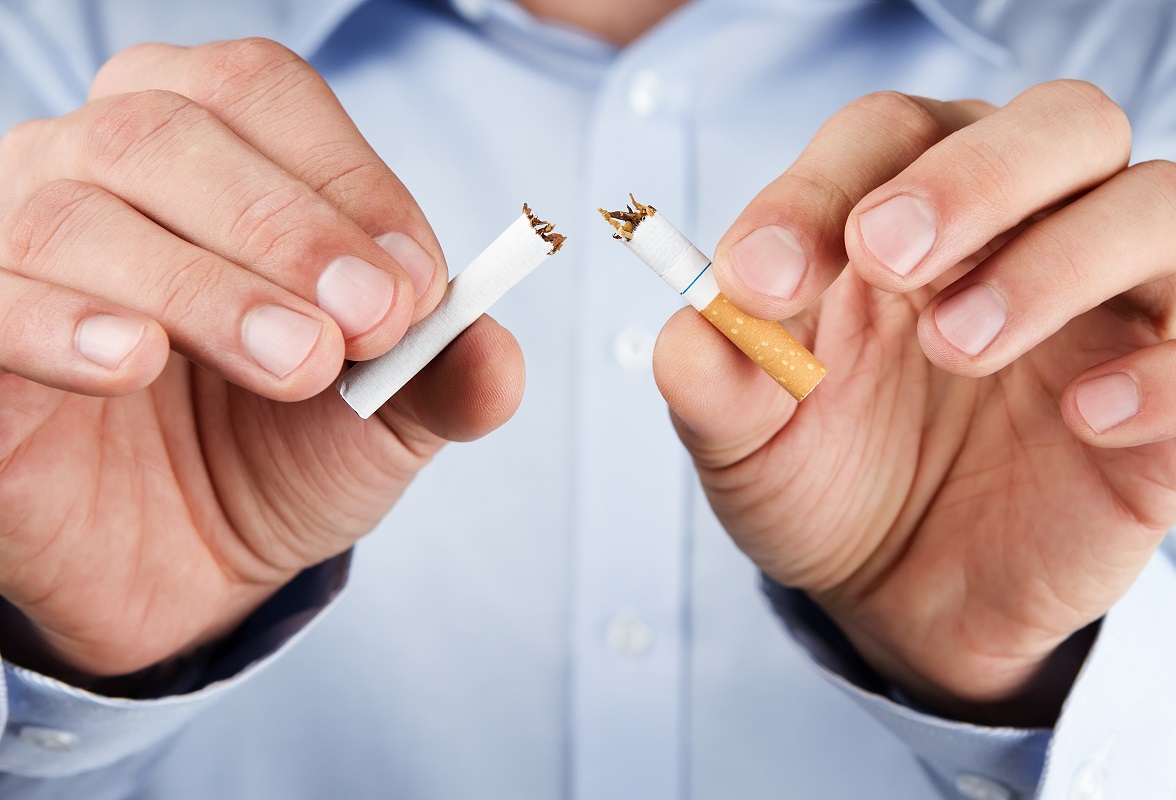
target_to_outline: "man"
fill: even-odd
[[[208,4],[181,12],[134,4],[2,4],[6,127],[0,152],[3,554],[8,722],[0,747],[6,790],[16,797],[858,797],[1159,796],[1176,786],[1165,752],[1172,739],[1172,565],[1153,554],[1176,516],[1169,332],[1175,180],[1169,157],[1176,133],[1174,15],[1162,2],[1047,4],[895,2],[489,3]],[[331,388],[342,362],[378,356],[440,300],[448,264],[466,264],[527,201],[571,238],[567,248],[495,309],[510,330],[483,318],[369,422],[359,421]],[[662,210],[708,251],[723,289],[747,313],[786,320],[831,371],[800,407],[612,241],[594,212],[631,192]],[[348,579],[349,591],[318,625],[306,625]],[[758,575],[786,631],[760,599]]]

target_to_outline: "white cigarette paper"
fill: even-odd
[[[697,248],[654,207],[640,204],[630,196],[634,207],[625,212],[610,212],[600,208],[600,213],[616,230],[614,237],[623,243],[720,331],[797,400],[803,400],[827,373],[827,369],[778,322],[751,317],[738,309],[722,294],[710,268],[712,261]]]
[[[432,313],[411,327],[393,349],[379,357],[353,365],[338,381],[337,387],[344,400],[363,418],[367,419],[511,288],[562,246],[565,237],[553,232],[553,226],[540,220],[524,205],[523,214],[449,283],[446,294]]]

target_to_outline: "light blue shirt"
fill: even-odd
[[[824,120],[859,95],[886,88],[946,99],[975,96],[1002,103],[1030,85],[1059,75],[1092,79],[1125,107],[1135,123],[1137,159],[1176,155],[1176,12],[1167,0],[696,0],[624,51],[532,19],[506,0],[392,2],[376,0],[217,0],[180,4],[130,0],[0,0],[0,130],[25,117],[61,114],[83,102],[89,79],[107,56],[139,40],[195,42],[252,35],[275,37],[297,50],[326,76],[361,130],[418,198],[456,272],[529,204],[571,238],[566,249],[500,301],[493,314],[518,336],[529,366],[526,398],[513,421],[481,442],[446,448],[373,535],[346,557],[307,572],[252,619],[243,646],[205,675],[205,689],[149,702],[100,698],[5,663],[0,797],[202,800],[210,798],[692,798],[1154,798],[1176,792],[1176,575],[1167,556],[1157,556],[1128,596],[1109,614],[1055,731],[984,728],[935,718],[889,698],[802,597],[773,587],[769,594],[710,512],[651,377],[652,341],[680,300],[612,239],[594,209],[623,202],[629,191],[661,208],[704,250],[710,250],[746,202],[790,163]]]

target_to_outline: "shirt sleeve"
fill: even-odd
[[[202,667],[200,676],[183,678],[189,690],[152,699],[136,700],[105,696],[86,691],[4,661],[0,713],[4,731],[0,737],[0,794],[5,798],[69,797],[125,797],[128,793],[110,794],[112,787],[131,784],[169,739],[200,711],[214,703],[239,684],[252,678],[296,643],[309,630],[309,625],[337,600],[346,582],[350,563],[350,552],[304,571],[272,597],[241,626],[231,645]]]
[[[1092,646],[1053,730],[987,727],[937,717],[901,701],[865,663],[828,617],[805,595],[765,579],[766,594],[788,630],[822,675],[871,713],[909,747],[946,798],[988,800],[1098,800],[1102,798],[1172,796],[1176,782],[1176,683],[1171,676],[1176,663],[1176,626],[1171,622],[1176,603],[1176,547],[1169,538],[1125,597],[1102,620]]]

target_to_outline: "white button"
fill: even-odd
[[[647,655],[654,645],[654,634],[650,627],[633,612],[628,610],[619,612],[608,624],[605,633],[605,640],[609,648],[626,659],[637,660]]]
[[[961,796],[970,800],[1012,800],[1013,794],[1006,786],[990,779],[972,774],[961,774],[956,778],[955,787]]]
[[[652,369],[653,350],[656,339],[655,335],[645,329],[628,328],[618,333],[613,342],[613,350],[614,356],[619,365],[625,369],[634,372],[645,372]]]
[[[19,737],[29,743],[45,749],[60,751],[69,751],[78,744],[78,736],[70,732],[48,728],[32,726],[25,726],[20,729]]]
[[[1070,787],[1069,800],[1100,800],[1104,795],[1104,773],[1100,762],[1094,761],[1087,764],[1080,769]]]
[[[487,15],[489,8],[489,0],[453,0],[453,4],[457,12],[472,21],[477,22],[483,20]]]
[[[662,79],[658,74],[650,70],[640,70],[633,78],[628,89],[628,101],[633,112],[639,116],[646,117],[651,116],[657,109],[660,104],[664,94],[664,88]]]

